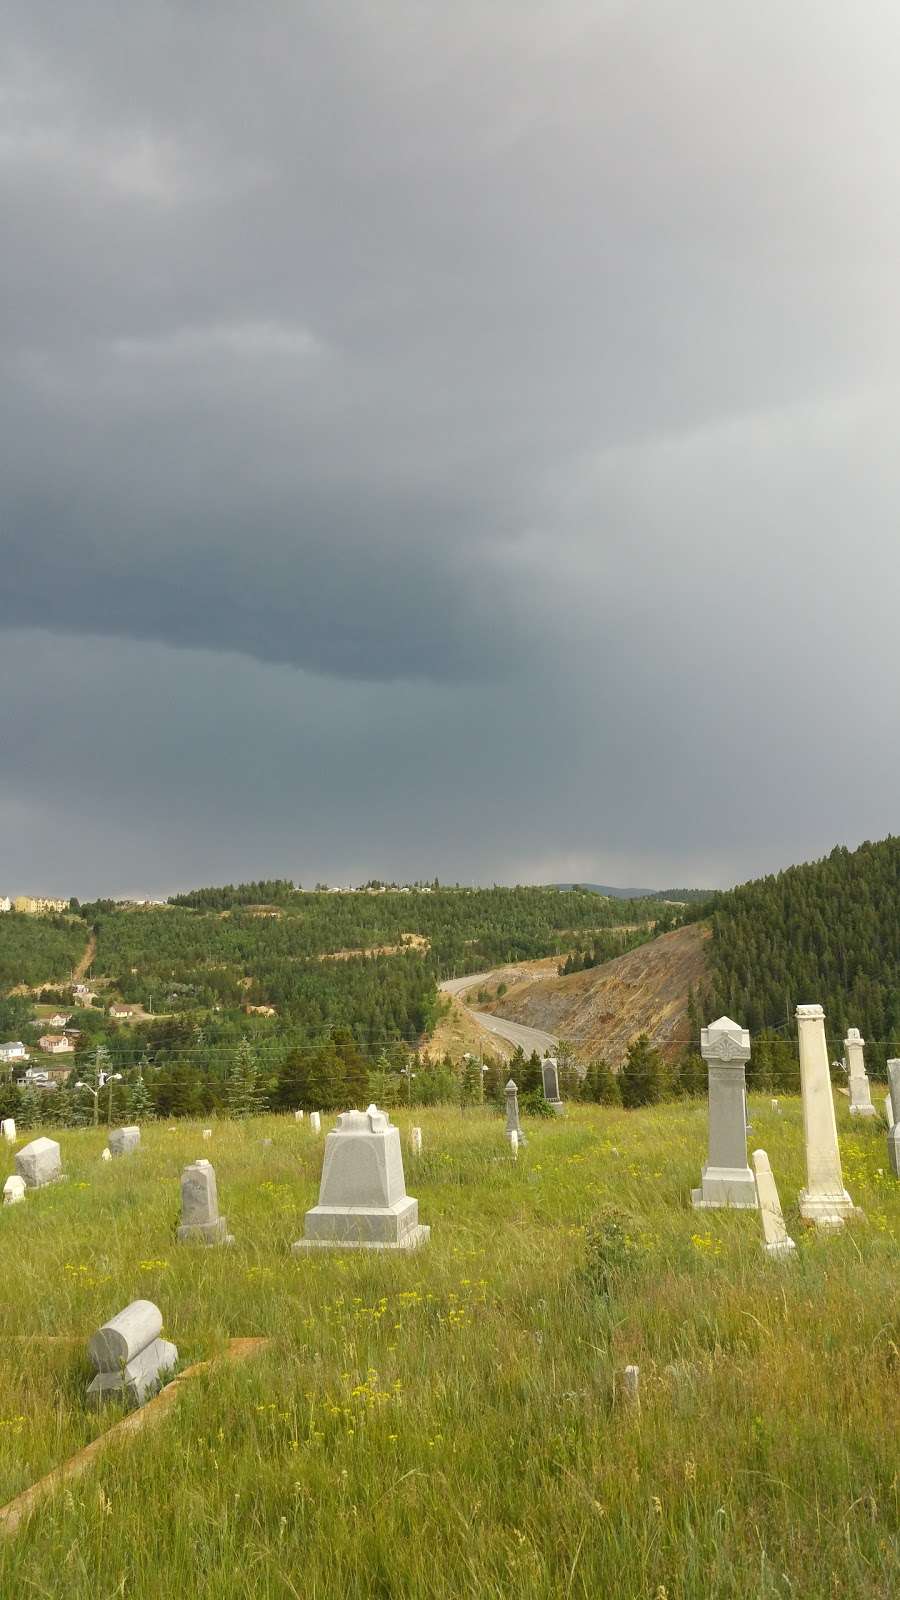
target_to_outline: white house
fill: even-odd
[[[118,1019],[127,1019],[135,1017],[138,1008],[136,1006],[123,1003],[113,1003],[109,1009],[109,1013],[110,1017]]]
[[[49,1027],[56,1030],[64,1029],[70,1020],[70,1015],[58,1012],[47,1019]]]
[[[46,1034],[39,1037],[38,1044],[41,1051],[47,1054],[57,1055],[74,1051],[74,1043],[64,1034]]]
[[[12,908],[12,903],[10,897],[6,896],[4,897],[0,897],[0,913],[6,912],[10,912]]]
[[[9,1063],[29,1059],[25,1044],[20,1041],[11,1041],[0,1044],[0,1062]]]

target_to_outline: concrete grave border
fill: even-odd
[[[208,1370],[220,1360],[239,1361],[247,1359],[273,1343],[270,1338],[260,1337],[230,1338],[226,1350],[220,1355],[193,1364],[180,1373],[153,1398],[121,1419],[104,1433],[22,1492],[0,1509],[0,1536],[11,1536],[38,1505],[48,1498],[64,1483],[83,1474],[111,1441],[137,1432],[146,1425],[160,1422],[173,1407],[180,1385]],[[79,1343],[83,1341],[69,1336],[24,1335],[36,1342]]]

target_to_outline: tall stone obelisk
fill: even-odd
[[[827,1049],[823,1008],[817,1004],[798,1005],[796,1012],[798,1031],[801,1086],[804,1125],[807,1183],[799,1198],[801,1217],[821,1227],[841,1227],[854,1208],[850,1196],[844,1188]]]

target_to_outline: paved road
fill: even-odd
[[[542,1056],[556,1051],[557,1040],[547,1032],[516,1023],[495,1015],[472,1010],[467,1007],[474,1020],[482,1027],[516,1046],[520,1046],[527,1056],[535,1051]],[[462,1000],[466,991],[479,987],[497,975],[489,972],[445,981],[439,985],[442,992],[453,995]]]

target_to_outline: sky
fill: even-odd
[[[887,0],[849,8],[844,0],[644,0],[194,0],[123,8],[112,0],[5,0],[0,106],[0,893],[163,895],[184,887],[277,875],[297,880],[588,881],[667,887],[724,885],[899,828],[900,510],[900,11]]]

